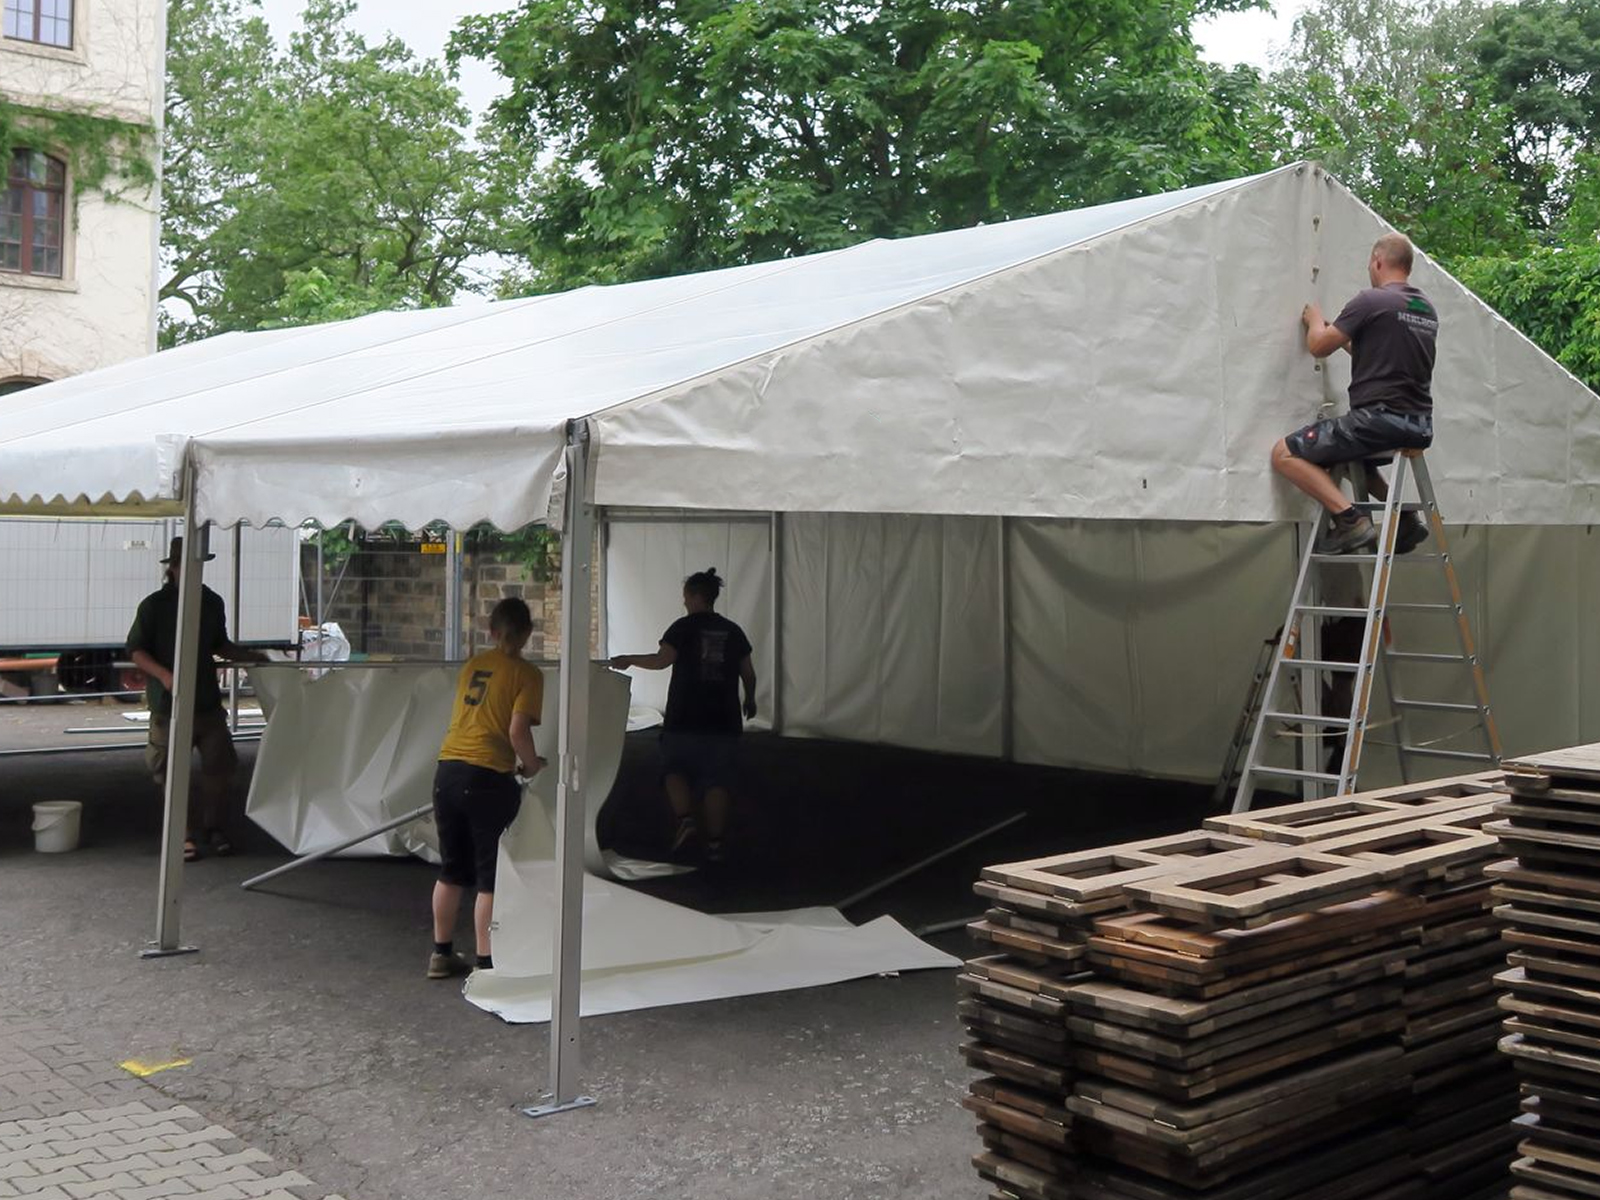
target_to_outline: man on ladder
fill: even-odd
[[[1379,536],[1373,520],[1346,496],[1326,467],[1354,462],[1367,464],[1367,486],[1376,499],[1386,498],[1386,488],[1376,470],[1395,450],[1428,448],[1433,438],[1431,385],[1439,320],[1432,302],[1408,281],[1413,265],[1413,246],[1403,234],[1389,232],[1374,244],[1368,266],[1370,286],[1351,299],[1330,325],[1316,303],[1308,304],[1302,313],[1308,351],[1320,360],[1344,347],[1353,357],[1349,413],[1312,423],[1277,441],[1271,452],[1272,469],[1323,505],[1331,517],[1331,529],[1318,550],[1327,553],[1352,553],[1371,549]],[[1426,539],[1429,529],[1416,513],[1409,513],[1397,532],[1396,551],[1404,554]]]
[[[1285,622],[1264,684],[1252,693],[1253,727],[1232,811],[1249,811],[1257,786],[1294,780],[1306,797],[1353,791],[1365,741],[1373,681],[1381,664],[1399,737],[1396,743],[1402,777],[1409,781],[1412,760],[1435,758],[1498,764],[1501,749],[1485,682],[1422,450],[1432,442],[1431,384],[1439,320],[1431,301],[1409,282],[1414,252],[1404,236],[1390,233],[1376,241],[1369,262],[1369,283],[1329,325],[1314,303],[1303,310],[1307,350],[1320,360],[1344,346],[1353,358],[1349,413],[1310,424],[1275,443],[1272,468],[1322,505],[1332,519],[1327,535],[1307,541]],[[1395,557],[1419,546],[1432,534],[1435,551],[1406,560],[1417,565],[1437,560],[1448,592],[1447,602],[1389,604],[1388,596]],[[1437,646],[1444,630],[1419,629],[1422,650],[1403,650],[1394,645],[1387,619],[1391,607],[1420,619],[1446,617],[1455,628],[1457,650],[1443,653]],[[1460,670],[1471,700],[1432,698],[1445,676],[1411,677],[1403,694],[1395,686],[1393,665],[1404,662],[1419,670]],[[1418,712],[1468,717],[1472,725],[1440,737],[1419,737],[1409,718]],[[1291,768],[1274,761],[1273,740],[1285,736],[1301,739],[1300,764]],[[1349,498],[1327,467],[1361,464]],[[1445,743],[1474,730],[1484,741],[1483,751],[1466,751]],[[1392,491],[1374,468],[1399,454]],[[1417,492],[1415,503],[1404,499],[1408,485]],[[1239,759],[1235,746],[1226,760],[1230,765]]]

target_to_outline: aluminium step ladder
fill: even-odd
[[[1361,469],[1357,467],[1356,505],[1373,517],[1380,536],[1371,553],[1327,554],[1318,549],[1321,514],[1303,553],[1293,595],[1259,705],[1232,812],[1249,811],[1256,789],[1283,782],[1294,784],[1306,799],[1353,792],[1368,733],[1373,682],[1380,666],[1397,732],[1401,776],[1409,783],[1416,760],[1447,759],[1475,763],[1483,770],[1499,764],[1502,746],[1489,701],[1484,672],[1468,622],[1429,472],[1421,450],[1396,453],[1393,478],[1384,501],[1371,500]],[[1449,601],[1434,603],[1391,603],[1388,592],[1396,565],[1440,565]],[[1454,631],[1451,650],[1403,651],[1394,648],[1389,616],[1403,612],[1421,622],[1448,619]],[[1352,662],[1319,655],[1323,620],[1360,619],[1360,646]],[[1439,671],[1461,676],[1467,700],[1426,698],[1414,690],[1398,693],[1397,667],[1413,689],[1421,688],[1425,668],[1438,687]],[[1420,513],[1432,536],[1415,553],[1397,555],[1395,545],[1404,513]],[[1329,603],[1324,584],[1329,571],[1353,574],[1365,596],[1365,605]],[[1427,712],[1469,719],[1468,726],[1443,736],[1420,740],[1416,723]],[[1323,712],[1323,682],[1346,676],[1350,691],[1348,712]],[[1297,739],[1302,755],[1294,768],[1268,763],[1269,752],[1281,733]],[[1447,746],[1463,735],[1477,735],[1483,749],[1460,749]],[[1337,772],[1322,757],[1343,738]],[[1447,631],[1433,629],[1424,643],[1436,647]],[[1418,499],[1405,501],[1409,482]],[[1370,567],[1370,580],[1360,580],[1361,568]]]

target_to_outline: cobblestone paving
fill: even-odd
[[[74,1041],[40,1022],[23,1020],[0,1011],[0,1200],[159,1200],[170,1196],[201,1200],[337,1200],[295,1170],[282,1170],[266,1155],[149,1084],[92,1055]]]

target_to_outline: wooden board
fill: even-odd
[[[1015,1108],[990,1098],[971,1094],[962,1098],[962,1105],[985,1122],[1013,1135],[1051,1147],[1065,1148],[1070,1146],[1072,1136],[1069,1115],[1062,1109],[1064,1121],[1059,1122]]]
[[[1064,1024],[1065,1008],[1064,1000],[1021,988],[975,973],[964,972],[957,975],[957,993],[977,996],[986,1002],[1053,1019]]]
[[[1168,861],[1151,855],[1112,849],[1094,849],[984,867],[981,874],[984,880],[1022,890],[1035,891],[1080,903],[1119,896],[1126,882],[1169,869]]]
[[[1021,913],[1031,913],[1049,919],[1080,923],[1100,914],[1116,910],[1125,906],[1125,901],[1119,896],[1111,896],[1092,903],[1077,903],[1054,896],[1011,887],[980,879],[974,886],[973,891],[981,897],[994,903]]]
[[[1503,764],[1507,779],[1511,781],[1524,774],[1577,778],[1600,781],[1600,742],[1523,756]]]
[[[1441,871],[1447,867],[1485,861],[1498,855],[1498,843],[1495,838],[1467,829],[1417,822],[1386,826],[1373,830],[1339,836],[1314,844],[1317,852],[1348,858],[1374,867],[1385,882],[1414,879]]]
[[[1239,1117],[1266,1125],[1289,1117],[1299,1104],[1318,1106],[1338,1100],[1347,1092],[1364,1094],[1373,1086],[1386,1086],[1402,1074],[1403,1054],[1398,1046],[1385,1046],[1364,1051],[1327,1064],[1318,1064],[1265,1083],[1196,1104],[1174,1103],[1144,1091],[1080,1077],[1067,1106],[1070,1112],[1134,1131],[1152,1125],[1151,1135],[1169,1145],[1184,1146],[1215,1135],[1214,1125]],[[1117,1124],[1124,1116],[1133,1120]],[[1189,1131],[1201,1131],[1192,1138]]]
[[[1186,873],[1130,882],[1125,889],[1135,900],[1166,913],[1183,915],[1207,925],[1246,928],[1267,924],[1295,913],[1309,911],[1378,890],[1383,880],[1378,869],[1343,858],[1306,851],[1284,849],[1229,856]]]
[[[967,924],[967,932],[976,939],[1011,952],[1031,956],[1037,960],[1050,960],[1074,963],[1087,956],[1087,946],[1081,942],[1065,942],[1027,931],[996,925],[985,919]]]
[[[1005,955],[977,957],[966,962],[966,971],[970,974],[1015,988],[1064,1001],[1075,983],[1087,981],[1091,976],[1069,964],[1058,963],[1036,966]]]
[[[1600,900],[1600,872],[1594,875],[1534,870],[1512,859],[1485,867],[1485,874],[1494,880],[1521,888],[1546,892],[1561,896],[1576,896]],[[1600,859],[1594,865],[1600,870]]]
[[[1074,1016],[1068,1021],[1069,1032],[1076,1041],[1172,1067],[1196,1068],[1313,1031],[1358,1014],[1399,1005],[1401,992],[1393,983],[1360,987],[1276,1011],[1271,1019],[1235,1026],[1205,1038],[1173,1037],[1112,1022]]]
[[[1120,955],[1118,943],[1091,939],[1089,961],[1099,976],[1168,996],[1210,1000],[1277,980],[1302,976],[1306,971],[1356,958],[1399,944],[1399,934],[1391,932],[1353,941],[1344,941],[1316,951],[1306,949],[1297,955],[1247,967],[1223,959],[1224,969],[1196,972],[1183,965],[1151,963],[1135,955]]]
[[[1207,1001],[1165,997],[1107,982],[1092,981],[1075,988],[1068,999],[1071,1014],[1192,1038],[1201,1037],[1337,992],[1379,982],[1404,970],[1405,950],[1390,949]]]
[[[1426,909],[1424,900],[1387,889],[1349,901],[1290,916],[1279,921],[1250,929],[1209,929],[1182,917],[1161,913],[1140,913],[1098,918],[1093,925],[1096,936],[1136,943],[1200,959],[1221,958],[1241,962],[1297,952],[1322,940],[1421,922]]]
[[[1383,1037],[1399,1033],[1407,1023],[1403,1012],[1391,1007],[1382,1010],[1364,1013],[1339,1023],[1324,1024],[1304,1034],[1276,1041],[1258,1049],[1205,1066],[1178,1069],[1084,1045],[1074,1046],[1071,1061],[1086,1074],[1140,1088],[1166,1099],[1183,1102],[1199,1101],[1229,1089],[1244,1087],[1288,1069],[1312,1065],[1337,1052],[1350,1052]]]

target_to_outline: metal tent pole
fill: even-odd
[[[156,936],[153,942],[141,952],[141,957],[159,957],[193,952],[198,948],[180,944],[180,917],[183,865],[183,843],[186,835],[193,744],[196,661],[198,656],[202,574],[209,528],[195,520],[195,473],[192,461],[185,466],[183,480],[185,510],[175,654],[173,666],[172,710],[170,716]]]
[[[242,619],[240,611],[241,582],[242,530],[243,525],[242,521],[234,523],[232,533],[232,568],[230,610],[232,620],[231,639],[235,645],[239,645],[242,629]],[[230,668],[229,715],[230,732],[238,734],[240,668],[236,665]]]
[[[378,835],[428,817],[432,811],[432,801],[398,817],[388,819],[374,827],[334,844],[298,857],[287,863],[252,877],[239,884],[240,888],[246,890],[252,889],[273,879],[358,845]]]
[[[1009,762],[1015,758],[1014,723],[1014,663],[1011,576],[1011,557],[1009,541],[1010,523],[1004,515],[997,518],[997,579],[999,616],[1000,698],[1000,760]]]
[[[452,528],[447,533],[446,550],[445,635],[443,649],[445,659],[452,661],[458,661],[465,657],[462,652],[463,641],[462,634],[463,566],[461,534]]]
[[[770,624],[771,652],[770,728],[774,735],[781,735],[783,720],[783,674],[784,670],[783,637],[785,576],[784,571],[784,515],[774,511],[770,516],[769,529],[771,568]]]
[[[595,1104],[594,1098],[579,1094],[584,815],[586,802],[589,712],[591,595],[594,513],[588,497],[589,433],[586,420],[570,423],[566,460],[565,527],[562,531],[562,579],[560,696],[556,828],[558,904],[553,953],[549,1092],[538,1104],[522,1109],[529,1117],[539,1117]]]

